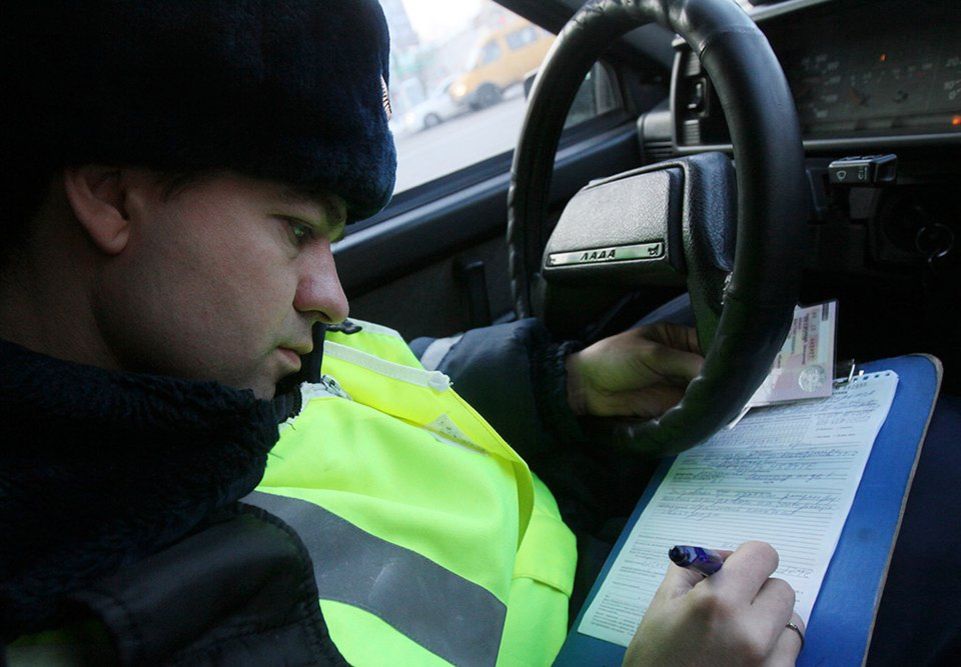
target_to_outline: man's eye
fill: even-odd
[[[313,239],[314,235],[314,230],[312,226],[293,218],[287,218],[286,221],[290,231],[291,236],[295,244],[300,245]]]

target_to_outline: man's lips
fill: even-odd
[[[301,368],[301,353],[294,349],[283,347],[279,347],[278,349],[283,357],[288,360],[293,367],[295,372]]]

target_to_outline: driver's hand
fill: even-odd
[[[720,571],[706,578],[694,571],[680,568],[672,564],[646,612],[627,650],[623,663],[625,667],[651,666],[664,667],[700,666],[742,666],[782,667],[794,664],[802,645],[798,633],[785,626],[791,620],[804,632],[804,624],[793,611],[795,592],[786,581],[770,577],[778,565],[778,555],[770,545],[760,542],[747,542],[727,557]]]
[[[688,382],[699,373],[703,364],[694,328],[664,322],[629,330],[602,340],[568,357],[566,364],[568,379],[568,401],[576,415],[656,417],[680,401]]]

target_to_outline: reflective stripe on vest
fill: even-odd
[[[305,386],[303,411],[283,426],[280,441],[271,453],[262,485],[250,500],[282,518],[301,535],[313,559],[323,610],[334,641],[351,664],[549,665],[566,632],[566,612],[575,561],[573,537],[561,521],[548,491],[535,481],[523,460],[450,387],[445,375],[423,370],[405,343],[391,330],[365,325],[361,334],[331,334],[325,349],[323,372],[338,382]]]
[[[422,646],[456,665],[491,665],[495,663],[506,614],[506,605],[485,589],[458,576],[417,553],[373,536],[330,512],[309,502],[254,491],[243,501],[258,506],[281,518],[297,532],[312,556],[319,595],[323,598],[338,601],[370,611]]]

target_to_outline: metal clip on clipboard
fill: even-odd
[[[833,387],[838,388],[859,381],[864,375],[864,369],[859,369],[857,363],[853,358],[839,363],[835,367],[835,378],[833,382]]]

